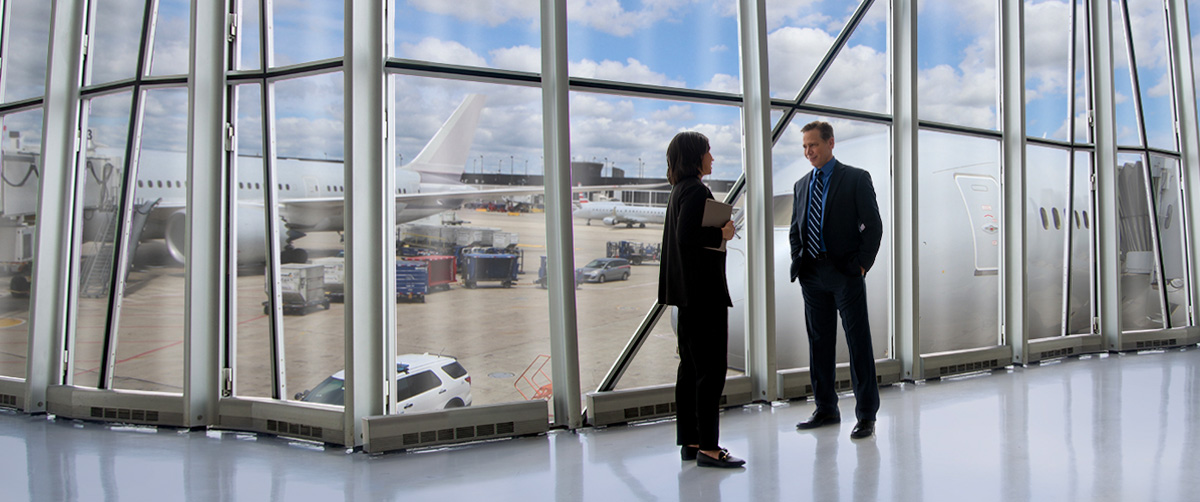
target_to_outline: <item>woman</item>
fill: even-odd
[[[728,334],[727,330],[728,308],[732,306],[725,279],[725,252],[712,249],[733,237],[735,229],[731,220],[722,227],[701,227],[707,199],[714,197],[700,179],[711,173],[713,159],[707,137],[697,132],[687,131],[676,135],[667,148],[668,180],[672,187],[665,220],[659,278],[659,304],[678,306],[677,326],[680,361],[676,386],[677,418],[677,438],[683,460],[695,459],[700,466],[730,468],[743,466],[744,461],[734,457],[719,446],[719,403],[726,377]]]

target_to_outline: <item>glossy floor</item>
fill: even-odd
[[[876,437],[852,442],[853,397],[843,397],[841,425],[801,432],[793,427],[814,409],[808,401],[728,409],[722,416],[723,445],[748,461],[745,469],[717,470],[679,461],[672,421],[567,432],[422,452],[369,455],[289,440],[228,431],[187,431],[119,426],[7,413],[0,414],[0,484],[4,500],[615,500],[973,500],[1195,500],[1200,490],[1200,349],[1085,356],[1056,363],[883,389]]]

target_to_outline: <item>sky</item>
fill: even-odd
[[[591,79],[733,93],[741,92],[736,0],[568,0],[569,75]],[[571,158],[623,169],[627,176],[665,176],[665,146],[677,132],[696,129],[709,137],[715,159],[713,178],[734,179],[741,173],[741,117],[737,107],[583,92],[570,93]],[[995,0],[924,0],[918,4],[918,87],[920,119],[998,131],[997,13]],[[541,173],[542,151],[540,88],[401,75],[393,77],[397,163],[412,159],[468,92],[488,95],[466,171]],[[535,73],[541,68],[539,2],[528,0],[394,0],[394,58]],[[1027,136],[1067,140],[1071,81],[1082,85],[1082,64],[1074,80],[1069,71],[1070,2],[1064,0],[1025,1]],[[774,98],[793,99],[859,5],[847,0],[774,0],[767,2],[769,85]],[[274,90],[277,126],[275,140],[281,156],[340,160],[344,156],[343,74],[336,71],[278,81]],[[809,98],[810,103],[888,114],[887,1],[877,0]],[[328,0],[274,0],[271,59],[276,68],[342,56],[343,4]],[[1132,35],[1150,146],[1172,150],[1170,78],[1162,13],[1155,0],[1130,0]],[[14,21],[8,34],[4,102],[39,96],[45,84],[44,40],[48,40],[49,1],[10,0]],[[132,77],[136,69],[141,19],[146,0],[108,0],[96,3],[90,83],[102,83]],[[188,0],[160,0],[150,68],[153,76],[187,72]],[[144,147],[182,151],[186,142],[186,92],[152,91],[146,95]],[[1113,2],[1119,144],[1140,145],[1124,25],[1117,2]],[[129,95],[99,98],[88,115],[93,137],[104,144],[123,144],[127,135]],[[262,152],[261,88],[245,85],[239,96],[239,145],[245,154]],[[258,2],[243,2],[239,69],[262,67]],[[22,130],[26,143],[38,142],[40,114],[27,112],[4,117],[5,128]],[[776,170],[803,160],[797,135],[788,135],[773,150]],[[878,127],[834,119],[838,140],[879,133]],[[1082,125],[1084,93],[1076,89],[1076,122]]]

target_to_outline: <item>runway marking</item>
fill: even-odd
[[[143,352],[122,360],[118,360],[115,364],[120,364],[126,362],[169,348],[182,344],[183,340],[180,340],[167,345]],[[74,374],[77,375],[95,372],[100,368],[96,367],[91,369],[78,371]]]

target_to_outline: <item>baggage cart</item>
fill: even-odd
[[[463,273],[464,285],[468,288],[474,288],[479,282],[493,282],[498,281],[502,287],[509,288],[517,280],[518,268],[518,255],[507,251],[494,248],[473,248],[463,251]]]
[[[396,302],[409,302],[424,303],[426,294],[428,290],[429,275],[427,262],[418,260],[397,260],[395,276],[396,284]]]
[[[282,264],[280,268],[280,277],[282,304],[282,310],[285,315],[305,315],[318,307],[328,310],[330,306],[330,300],[325,296],[324,284],[325,266],[318,264]],[[264,314],[270,314],[270,302],[264,302]]]
[[[428,277],[428,292],[432,292],[436,290],[448,290],[451,284],[456,282],[457,270],[457,260],[455,256],[449,255],[427,255],[423,256],[416,256],[406,257],[405,260],[416,261],[423,261],[427,263]]]

